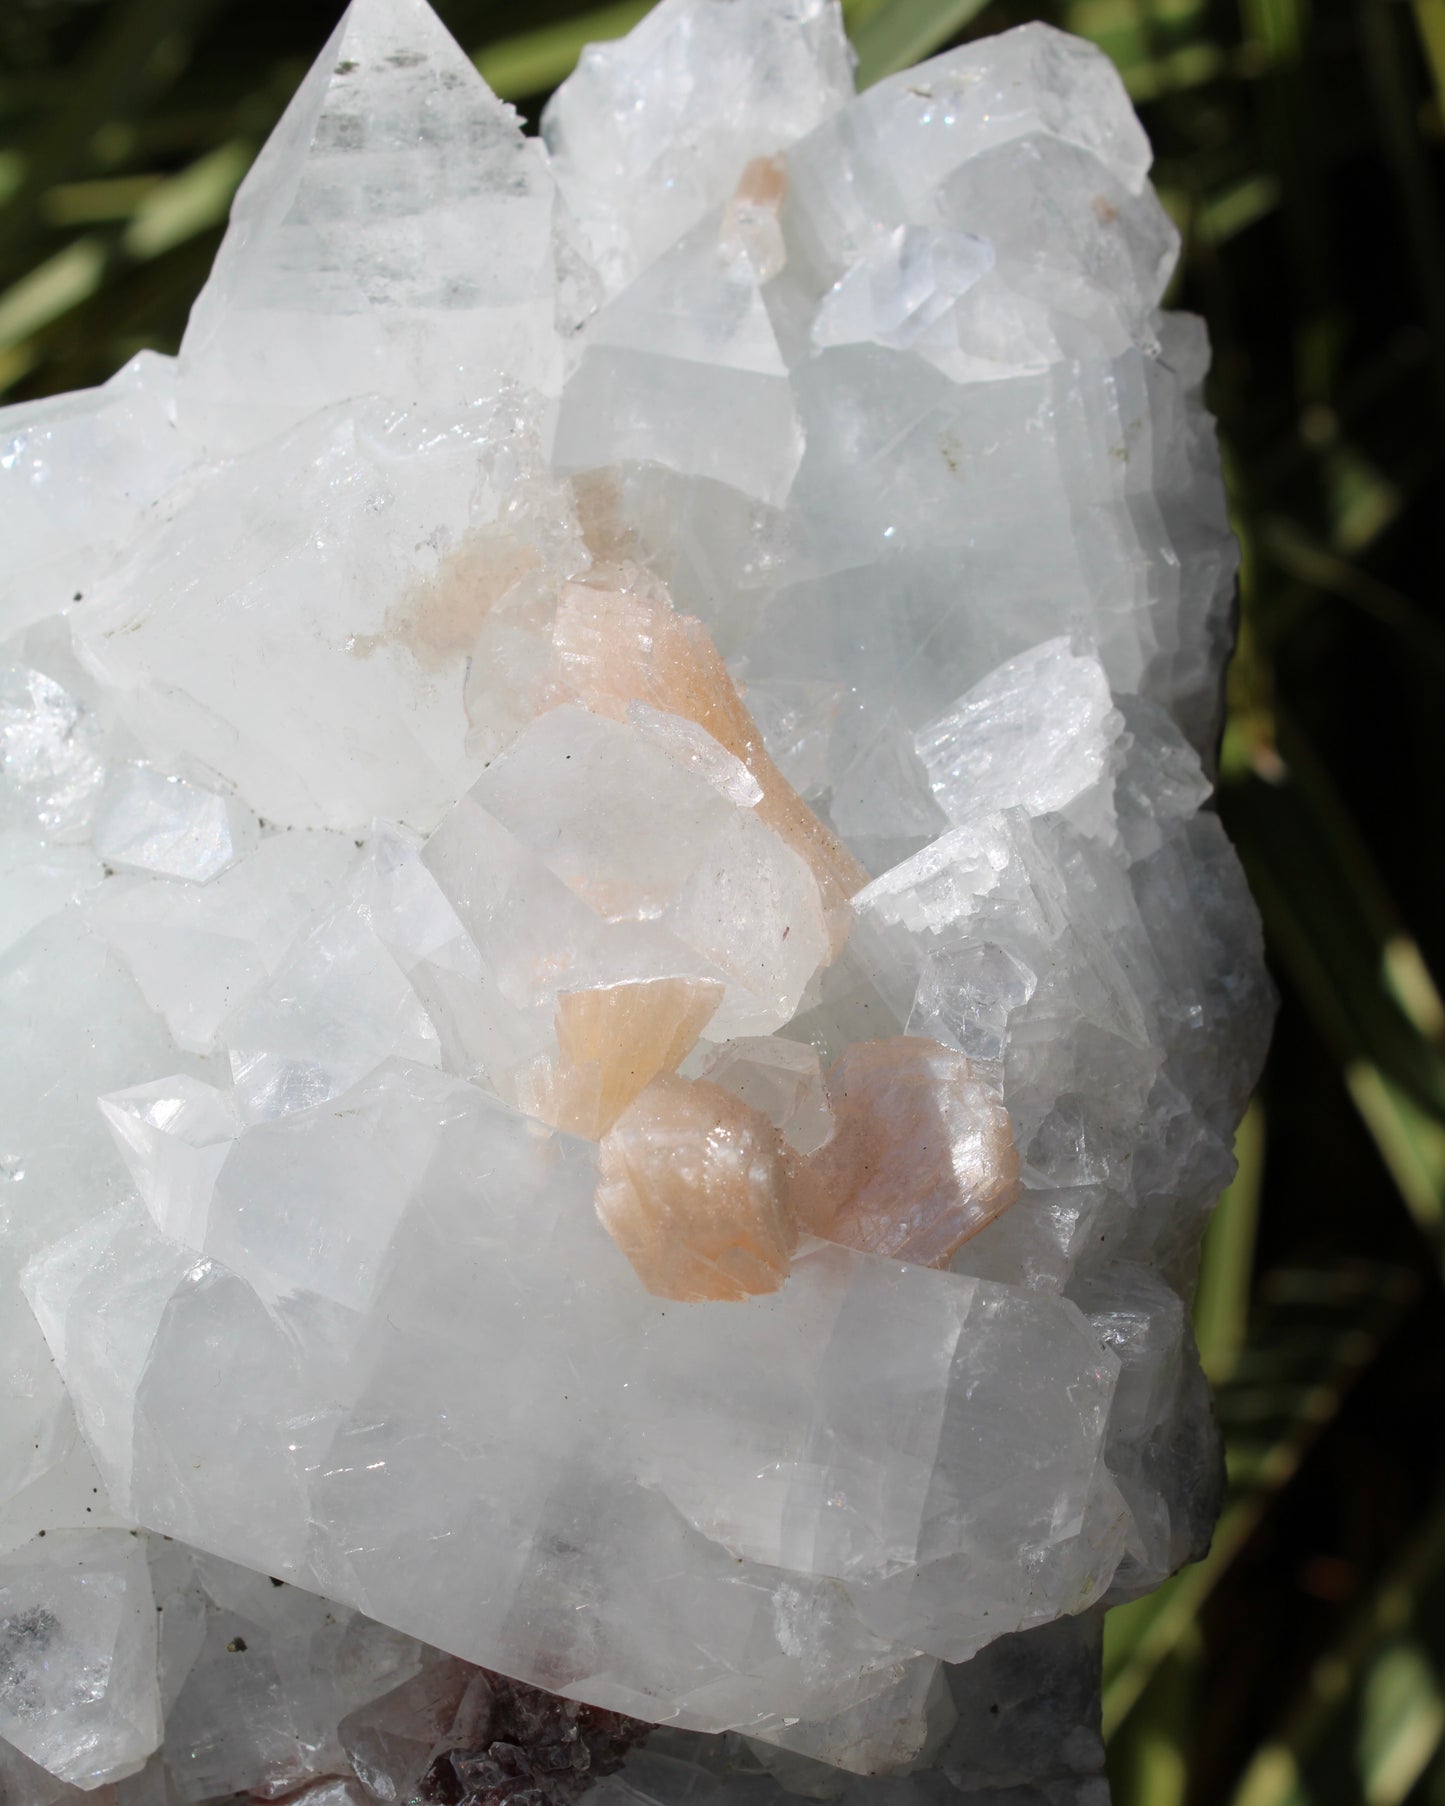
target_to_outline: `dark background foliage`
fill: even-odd
[[[1186,244],[1171,300],[1207,316],[1217,352],[1212,385],[1243,556],[1240,648],[1231,673],[1220,804],[1261,901],[1283,1008],[1266,1079],[1239,1137],[1240,1174],[1211,1227],[1196,1319],[1228,1439],[1232,1497],[1209,1560],[1109,1620],[1104,1711],[1119,1806],[1445,1805],[1445,1300],[1445,1007],[1431,975],[1445,962],[1441,788],[1445,788],[1445,628],[1439,588],[1445,407],[1445,0],[844,0],[865,82],[958,40],[1040,15],[1097,41],[1116,60],[1156,145],[1156,178]],[[218,242],[234,186],[336,19],[335,0],[0,0],[0,396],[12,400],[100,382],[143,345],[171,351]],[[624,31],[645,8],[633,0],[580,12],[570,0],[439,0],[439,12],[497,89],[532,118],[585,41]]]

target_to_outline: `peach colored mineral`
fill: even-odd
[[[715,644],[700,621],[677,613],[663,586],[644,572],[614,573],[617,587],[606,587],[601,578],[566,585],[553,626],[554,674],[553,701],[576,701],[592,711],[625,720],[631,703],[640,701],[697,723],[749,770],[763,792],[756,814],[808,863],[818,884],[835,956],[852,926],[849,898],[869,881],[867,873],[839,839],[809,808],[773,762]]]
[[[657,1078],[621,1115],[599,1145],[596,1207],[600,1218],[651,1293],[686,1301],[735,1300],[778,1289],[786,1277],[797,1237],[780,1137],[765,1117],[719,1087],[670,1074]]]
[[[964,1241],[984,1227],[1013,1202],[1019,1190],[1019,1165],[1007,1110],[975,1077],[962,1054],[922,1037],[901,1036],[854,1044],[828,1073],[824,1088],[834,1116],[834,1134],[799,1170],[792,1193],[802,1224],[816,1235],[862,1250],[925,1265],[944,1266]]]
[[[903,1036],[854,1045],[835,1063],[826,1080],[832,1135],[811,1154],[792,1149],[770,1117],[714,1083],[659,1076],[622,1114],[600,1145],[597,1212],[650,1291],[682,1300],[733,1299],[776,1289],[786,1278],[799,1227],[821,1238],[894,1259],[944,1267],[962,1243],[987,1225],[1017,1197],[1019,1166],[1006,1110],[975,1080],[965,1057],[929,1039]]]
[[[519,1077],[516,1102],[524,1112],[565,1131],[594,1140],[607,1132],[623,1109],[659,1074],[672,1071],[694,1044],[721,1002],[724,986],[709,981],[669,978],[563,993],[557,999],[553,1016],[558,1055],[539,1061]]]

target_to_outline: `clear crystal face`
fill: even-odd
[[[1184,1300],[1272,1013],[1254,911],[1208,798],[1233,571],[1197,322],[1158,311],[1176,240],[1148,184],[1149,148],[1109,62],[1038,24],[970,45],[855,96],[839,11],[825,0],[664,0],[626,39],[587,51],[530,142],[422,0],[355,0],[248,177],[177,360],[143,354],[100,390],[0,412],[0,1247],[0,1795],[49,1804],[115,1783],[117,1806],[254,1798],[566,1806],[588,1794],[681,1803],[700,1788],[835,1798],[847,1771],[889,1792],[1088,1787],[1101,1603],[1142,1593],[1203,1547],[1217,1502],[1216,1449]]]

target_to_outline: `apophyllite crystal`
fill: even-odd
[[[232,1798],[623,1805],[809,1797],[1098,1799],[1095,1696],[1101,1607],[1145,1590],[1202,1547],[1217,1504],[1217,1452],[1186,1314],[1195,1250],[1269,1026],[1255,915],[1207,797],[1233,570],[1195,322],[1157,309],[1177,239],[1147,184],[1148,147],[1108,62],[1039,25],[950,53],[856,97],[837,9],[822,0],[666,0],[624,41],[588,52],[529,142],[421,0],[355,0],[246,182],[177,360],[143,354],[100,390],[0,413],[0,858],[2,862],[0,1788],[10,1806],[90,1798],[146,1806]]]

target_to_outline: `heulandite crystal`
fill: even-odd
[[[824,0],[666,0],[623,41],[587,52],[531,144],[421,0],[355,0],[248,178],[177,361],[143,354],[99,391],[0,413],[0,1011],[0,1247],[0,1791],[9,1805],[195,1806],[236,1796],[334,1806],[419,1797],[515,1806],[887,1796],[888,1805],[1033,1785],[1058,1805],[1098,1798],[1098,1621],[1200,1549],[1217,1505],[1217,1454],[1185,1309],[1196,1247],[1269,1026],[1255,917],[1207,797],[1233,570],[1195,322],[1158,311],[1177,240],[1146,181],[1150,152],[1112,67],[1088,46],[1036,25],[962,48],[855,97],[839,12]]]

